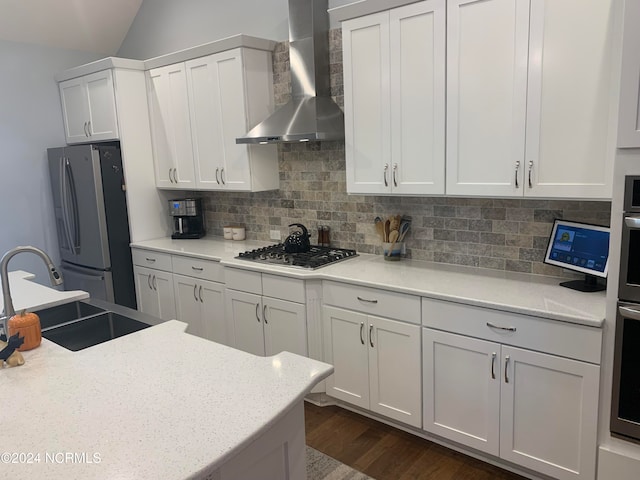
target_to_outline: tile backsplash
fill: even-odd
[[[346,178],[344,142],[311,142],[300,144],[279,144],[280,190],[254,193],[203,192],[208,235],[221,235],[224,224],[244,224],[248,239],[269,241],[270,230],[279,230],[283,238],[288,234],[290,223],[304,223],[312,233],[312,243],[316,243],[316,225],[329,225],[332,246],[356,249],[361,252],[378,254],[381,250],[380,240],[373,226],[376,215],[384,219],[393,214],[412,216],[412,226],[405,240],[407,257],[422,260],[503,270],[549,275],[561,275],[563,270],[542,263],[553,219],[560,218],[609,226],[611,203],[606,201],[592,201],[438,197],[411,197],[348,195],[346,191]],[[290,85],[288,49],[287,41],[277,44],[274,54],[274,85],[276,104],[281,105],[289,99]],[[338,105],[343,106],[342,58],[340,29],[330,31],[330,51],[332,96]]]

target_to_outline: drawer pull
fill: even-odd
[[[361,322],[360,325],[360,336],[361,344],[364,345],[365,343],[363,335],[364,326],[364,322]]]
[[[377,304],[378,302],[378,300],[376,299],[370,300],[372,299],[366,299],[359,296],[357,296],[357,298],[359,301],[368,303]]]
[[[506,354],[505,359],[505,366],[504,373],[505,383],[509,383],[508,372],[508,365],[510,360],[510,356]]]
[[[518,329],[515,327],[506,327],[498,326],[490,322],[486,322],[486,325],[491,328],[507,331],[512,332],[514,332]]]
[[[202,267],[198,267],[192,266],[191,268],[195,271],[201,272],[205,269]]]
[[[370,325],[369,332],[369,342],[371,347],[374,348],[374,343],[373,345],[372,337],[373,325]]]
[[[151,263],[155,263],[156,261],[156,259],[154,258],[145,257],[146,261],[150,262]]]
[[[496,378],[494,369],[496,356],[497,356],[496,352],[492,352],[491,371],[491,378],[494,379]]]

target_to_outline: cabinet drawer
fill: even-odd
[[[323,303],[329,305],[394,319],[411,323],[420,324],[420,297],[412,295],[330,281],[325,281],[323,285]]]
[[[240,269],[227,267],[224,272],[226,287],[230,289],[239,290],[245,292],[253,293],[258,295],[262,295],[262,273]]]
[[[266,296],[290,301],[300,303],[305,303],[305,288],[304,281],[302,280],[276,275],[266,274],[262,274],[262,283],[263,295]]]
[[[500,343],[585,361],[600,364],[602,336],[602,330],[598,328],[502,311],[427,298],[422,298],[422,322],[423,326],[474,337]]]
[[[171,272],[172,270],[171,254],[162,253],[149,250],[139,249],[132,249],[132,258],[134,265],[140,266]]]
[[[224,271],[219,262],[184,256],[180,256],[172,255],[173,273],[175,273],[211,281],[224,283]]]

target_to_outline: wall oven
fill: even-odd
[[[625,181],[624,204],[620,264],[620,271],[616,323],[613,374],[613,384],[610,427],[611,432],[640,442],[640,176],[626,176]]]

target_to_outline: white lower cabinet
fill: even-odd
[[[333,364],[335,371],[327,380],[327,394],[341,400],[416,427],[421,427],[420,326],[329,306],[323,306],[323,321],[325,361]]]
[[[176,308],[176,318],[188,324],[187,332],[223,344],[228,344],[224,310],[224,284],[181,275],[174,274],[173,278]]]
[[[138,310],[144,313],[166,320],[174,319],[176,311],[175,306],[172,273],[134,265],[134,273]]]
[[[286,351],[304,356],[308,356],[306,317],[306,306],[304,302],[304,282],[290,278],[236,269],[227,269],[226,276],[227,287],[225,291],[225,309],[231,345],[241,350],[261,356],[270,356]],[[281,299],[261,294],[263,291],[272,295],[277,294]],[[288,297],[301,301],[290,301]],[[302,292],[302,299],[298,296]]]
[[[597,418],[600,368],[596,364],[505,344],[531,344],[531,348],[540,348],[546,342],[553,353],[564,342],[573,342],[582,346],[587,357],[592,356],[587,350],[601,338],[598,329],[531,318],[513,315],[513,322],[505,312],[496,312],[491,322],[491,310],[462,306],[458,304],[425,300],[423,304],[423,320],[436,326],[450,325],[450,329],[460,331],[465,326],[458,315],[466,313],[469,335],[496,336],[503,335],[502,341],[489,341],[430,328],[423,328],[424,430],[559,480],[580,479],[594,479],[597,437]],[[448,315],[431,321],[428,317],[439,313]],[[573,340],[570,331],[575,327]],[[481,325],[488,332],[483,335]]]

